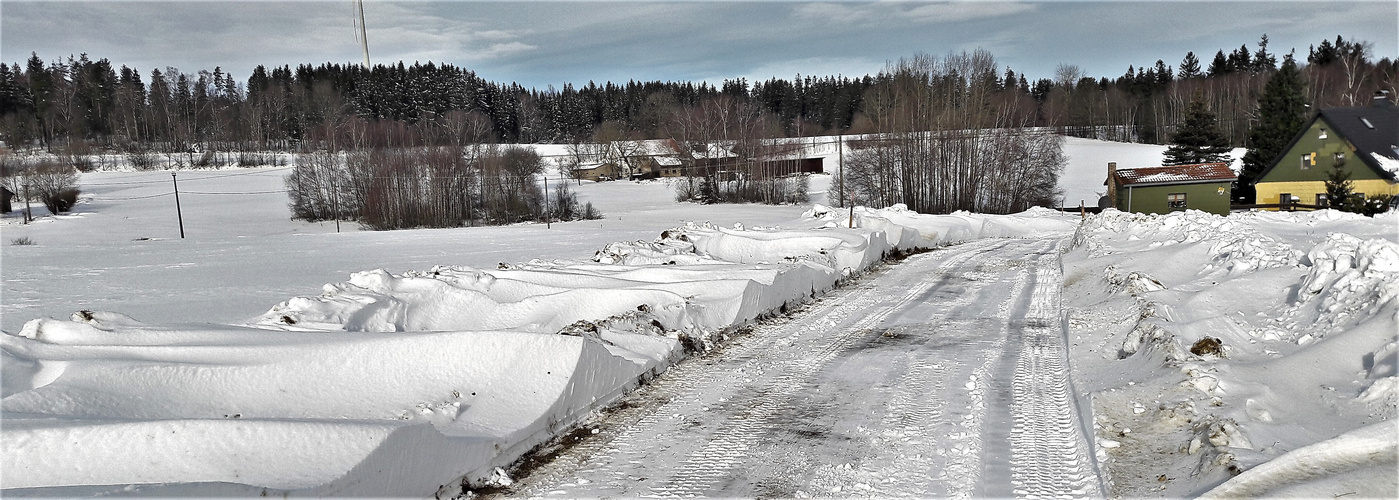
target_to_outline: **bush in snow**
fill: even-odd
[[[52,214],[56,214],[68,211],[76,204],[79,191],[76,187],[78,179],[78,173],[72,166],[46,159],[32,163],[21,161],[12,162],[7,160],[4,166],[5,173],[4,182],[6,188],[23,197],[27,191],[29,196],[38,198]]]
[[[147,171],[156,169],[158,162],[157,156],[151,151],[141,148],[135,148],[126,153],[128,163],[135,169],[139,171]]]
[[[572,220],[598,214],[579,207],[576,198],[564,183],[549,185],[551,199],[546,200],[543,186],[538,177],[543,171],[543,159],[531,149],[515,146],[478,146],[467,147],[382,147],[338,153],[319,151],[300,155],[293,171],[286,179],[293,217],[312,221],[333,219],[356,220],[368,229],[383,230],[422,227],[453,227],[482,224],[504,224],[551,219]]]
[[[61,213],[70,211],[76,204],[80,191],[75,188],[66,188],[44,200],[45,206],[49,209],[51,213]]]

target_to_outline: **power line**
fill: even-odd
[[[160,197],[173,195],[175,193],[173,191],[160,194],[153,195],[147,196],[131,197],[119,198],[110,198],[104,197],[98,198],[94,198],[94,200],[109,201],[125,201],[147,199]]]
[[[276,167],[278,168],[260,169],[252,171],[235,173],[231,174],[217,175],[187,179],[187,182],[192,181],[197,181],[249,175],[264,174],[293,168],[291,167]],[[87,187],[113,186],[126,185],[138,185],[163,184],[163,180],[157,181],[141,181],[119,182],[91,183],[80,183],[80,186]]]
[[[276,190],[272,191],[239,192],[209,192],[185,191],[185,194],[214,195],[259,195],[264,194],[287,193],[287,190]]]

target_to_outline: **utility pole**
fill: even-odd
[[[358,16],[358,37],[361,43],[363,51],[364,64],[365,70],[371,70],[371,66],[367,42],[367,37],[364,18],[363,0],[355,0],[355,6]]]
[[[838,135],[838,173],[840,177],[839,181],[840,201],[843,206],[845,203],[844,177],[843,172],[843,135]]]
[[[178,192],[178,185],[176,177],[176,172],[171,172],[172,178],[172,182],[174,185],[174,192],[177,209],[177,217],[179,225],[180,235],[181,239],[185,239],[185,234],[183,226],[182,215]]]

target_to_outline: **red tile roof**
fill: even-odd
[[[1173,184],[1230,181],[1237,179],[1236,174],[1224,163],[1206,163],[1202,164],[1143,167],[1116,170],[1116,177],[1121,185],[1140,185]]]

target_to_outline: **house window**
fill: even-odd
[[[1279,198],[1279,204],[1286,205],[1293,203],[1292,199],[1292,195],[1289,193],[1280,193]]]
[[[1304,170],[1309,169],[1314,163],[1314,155],[1310,154],[1303,154],[1301,157],[1301,161],[1300,168]]]
[[[1346,157],[1344,152],[1338,152],[1334,154],[1334,165],[1339,167],[1345,164]]]
[[[1172,193],[1168,195],[1168,207],[1173,210],[1178,209],[1186,209],[1186,193]]]
[[[1328,136],[1325,128],[1321,128],[1320,131],[1318,139],[1323,139],[1323,140],[1328,138]]]
[[[1323,193],[1318,193],[1315,197],[1315,205],[1322,207],[1327,207],[1329,206],[1327,194]]]

